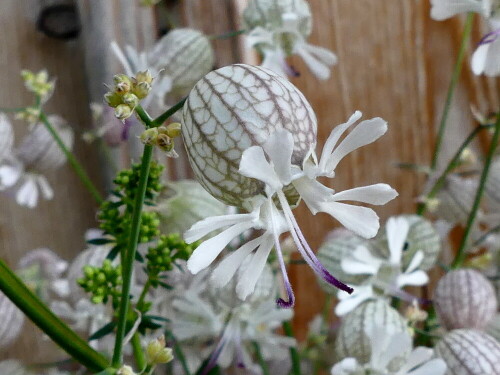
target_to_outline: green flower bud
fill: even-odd
[[[166,134],[171,138],[175,138],[181,135],[182,131],[181,130],[181,124],[176,122],[170,124],[165,127],[165,134]]]
[[[131,109],[135,108],[138,104],[139,102],[139,98],[135,95],[131,93],[127,93],[123,95],[123,103],[128,105]]]
[[[141,142],[145,144],[152,145],[156,144],[156,142],[158,135],[158,128],[148,128],[150,129],[146,129],[141,135],[140,138]]]
[[[115,85],[116,92],[121,94],[129,92],[132,87],[132,83],[131,78],[124,74],[118,74],[113,77],[113,78]]]
[[[139,83],[144,82],[150,85],[152,84],[153,78],[149,70],[145,70],[147,71],[139,72],[137,73],[135,78],[138,84]]]
[[[124,365],[117,371],[116,375],[136,375],[136,374],[130,366]]]
[[[173,354],[171,348],[167,348],[164,336],[163,335],[158,338],[154,340],[149,343],[146,349],[146,353],[149,364],[153,365],[160,364],[164,364],[169,362],[173,360]]]
[[[106,102],[110,107],[115,108],[119,105],[122,104],[122,96],[115,92],[107,92],[104,96],[104,98]]]
[[[146,97],[149,93],[151,89],[151,85],[149,83],[145,82],[138,82],[134,87],[133,93],[140,99],[142,99]]]
[[[132,115],[133,111],[128,105],[124,104],[121,104],[117,106],[115,110],[115,117],[123,121],[130,117]]]

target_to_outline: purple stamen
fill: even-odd
[[[492,43],[496,41],[500,36],[500,28],[498,29],[486,34],[480,41],[478,44],[479,46]]]
[[[279,200],[284,210],[285,215],[291,231],[292,236],[297,246],[301,252],[307,262],[315,272],[327,282],[337,288],[351,294],[353,293],[354,289],[348,286],[337,279],[322,265],[308,244],[305,238],[300,230],[295,218],[288,205],[283,193],[278,193]]]
[[[225,339],[224,341],[222,337],[218,343],[216,347],[212,353],[209,359],[202,372],[201,371],[201,375],[207,375],[216,365],[225,344]]]

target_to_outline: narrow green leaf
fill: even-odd
[[[113,332],[113,331],[116,326],[116,322],[113,321],[105,325],[92,334],[88,339],[88,341],[91,341],[99,339]]]

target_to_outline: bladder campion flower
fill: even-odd
[[[256,48],[262,53],[264,58],[262,66],[270,69],[284,76],[297,74],[294,69],[287,65],[285,58],[296,53],[302,58],[312,72],[318,79],[325,80],[330,77],[330,67],[337,63],[337,57],[331,51],[325,48],[308,44],[306,39],[310,36],[312,29],[312,17],[309,5],[306,0],[286,0],[277,2],[273,0],[251,0],[242,15],[246,26],[250,30],[247,41],[249,45]]]
[[[472,58],[471,64],[473,72],[478,75],[483,74],[490,76],[496,76],[500,75],[500,0],[431,0],[432,7],[431,12],[431,17],[437,20],[443,20],[454,16],[461,13],[472,12],[479,13],[486,19],[489,24],[491,31],[482,38]]]
[[[184,234],[187,242],[193,242],[218,229],[229,227],[200,245],[188,261],[188,269],[194,274],[209,266],[232,240],[250,229],[263,230],[262,235],[246,243],[223,260],[214,271],[212,277],[216,285],[221,287],[228,283],[246,258],[250,259],[248,268],[240,276],[235,290],[242,300],[252,293],[272,248],[275,246],[288,297],[287,301],[279,298],[278,303],[285,308],[294,304],[294,296],[288,278],[278,237],[285,232],[290,232],[301,254],[314,271],[329,283],[349,292],[350,288],[333,277],[318,260],[305,239],[292,212],[302,198],[312,213],[326,212],[356,233],[365,237],[374,237],[379,227],[378,217],[372,209],[346,204],[341,201],[352,201],[380,205],[392,200],[398,194],[386,183],[366,186],[337,193],[315,180],[321,176],[333,177],[336,166],[348,153],[379,138],[387,131],[387,123],[379,118],[362,121],[339,143],[341,136],[360,119],[362,113],[356,112],[347,122],[335,128],[327,140],[320,159],[315,154],[317,119],[309,104],[299,90],[284,78],[267,69],[245,65],[231,65],[209,73],[195,85],[185,104],[182,119],[185,144],[194,172],[203,186],[216,198],[228,204],[237,206],[249,212],[208,218],[195,224]]]

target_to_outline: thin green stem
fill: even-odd
[[[73,154],[64,143],[56,130],[52,125],[45,114],[42,112],[40,115],[40,119],[54,139],[63,153],[66,157],[71,166],[82,182],[98,204],[103,204],[103,199],[99,192],[90,179],[86,173],[82,166],[78,161]]]
[[[177,103],[162,114],[153,120],[151,127],[157,127],[161,125],[167,120],[174,114],[183,107],[187,99],[187,97]]]
[[[191,373],[187,364],[187,361],[182,349],[174,336],[171,332],[166,332],[166,336],[173,342],[173,347],[175,354],[176,358],[180,361],[182,367],[185,375],[191,375]]]
[[[294,375],[301,375],[301,365],[299,353],[295,347],[292,347],[289,349],[292,363],[292,372],[290,372]],[[286,321],[282,324],[285,335],[289,337],[294,337],[293,330],[292,326],[290,321]]]
[[[465,251],[479,208],[484,191],[486,183],[492,162],[500,137],[500,115],[498,115],[490,146],[485,160],[483,169],[473,205],[467,221],[464,233],[458,251],[454,260],[451,265],[451,269],[457,269],[462,265],[466,257]]]
[[[140,296],[136,305],[137,308],[140,312],[145,300],[145,299],[150,287],[151,287],[151,281],[148,277],[148,279],[144,286]]]
[[[119,315],[117,327],[116,340],[113,355],[112,365],[117,368],[122,362],[123,339],[125,335],[128,313],[130,302],[129,297],[130,293],[133,265],[136,254],[138,241],[140,232],[141,214],[142,211],[153,152],[153,146],[149,145],[145,145],[142,158],[139,183],[136,192],[131,225],[129,230],[128,243],[128,247],[125,253],[125,258],[121,260],[123,275],[122,291],[119,309]]]
[[[425,200],[428,199],[434,198],[446,182],[446,178],[451,171],[458,166],[463,151],[474,139],[480,132],[486,129],[493,127],[494,125],[489,124],[487,125],[480,125],[475,128],[467,137],[458,149],[446,168],[431,188],[429,192],[425,197],[423,202],[419,203],[417,206],[417,215],[423,215],[427,207]]]
[[[262,370],[262,374],[265,375],[270,375],[270,372],[267,364],[263,356],[261,351],[260,346],[257,342],[252,342],[252,343],[257,359]]]
[[[486,238],[492,234],[500,231],[500,225],[498,225],[490,229],[477,239],[472,245],[474,247],[478,246],[483,243],[486,239]]]
[[[459,80],[466,52],[468,46],[474,18],[474,13],[469,13],[465,22],[464,29],[462,35],[461,43],[449,86],[441,119],[431,164],[431,169],[435,171],[438,159],[442,144],[448,117],[455,90]]]
[[[140,338],[140,334],[136,333],[132,336],[131,343],[132,347],[134,356],[137,366],[137,368],[141,370],[146,368],[145,367],[147,366],[147,362],[145,356],[141,343]]]
[[[77,361],[92,371],[98,372],[103,370],[109,366],[108,361],[102,355],[98,353],[89,346],[86,341],[81,338],[54,314],[50,310],[9,268],[2,259],[0,262],[0,290],[32,321],[59,346]]]

